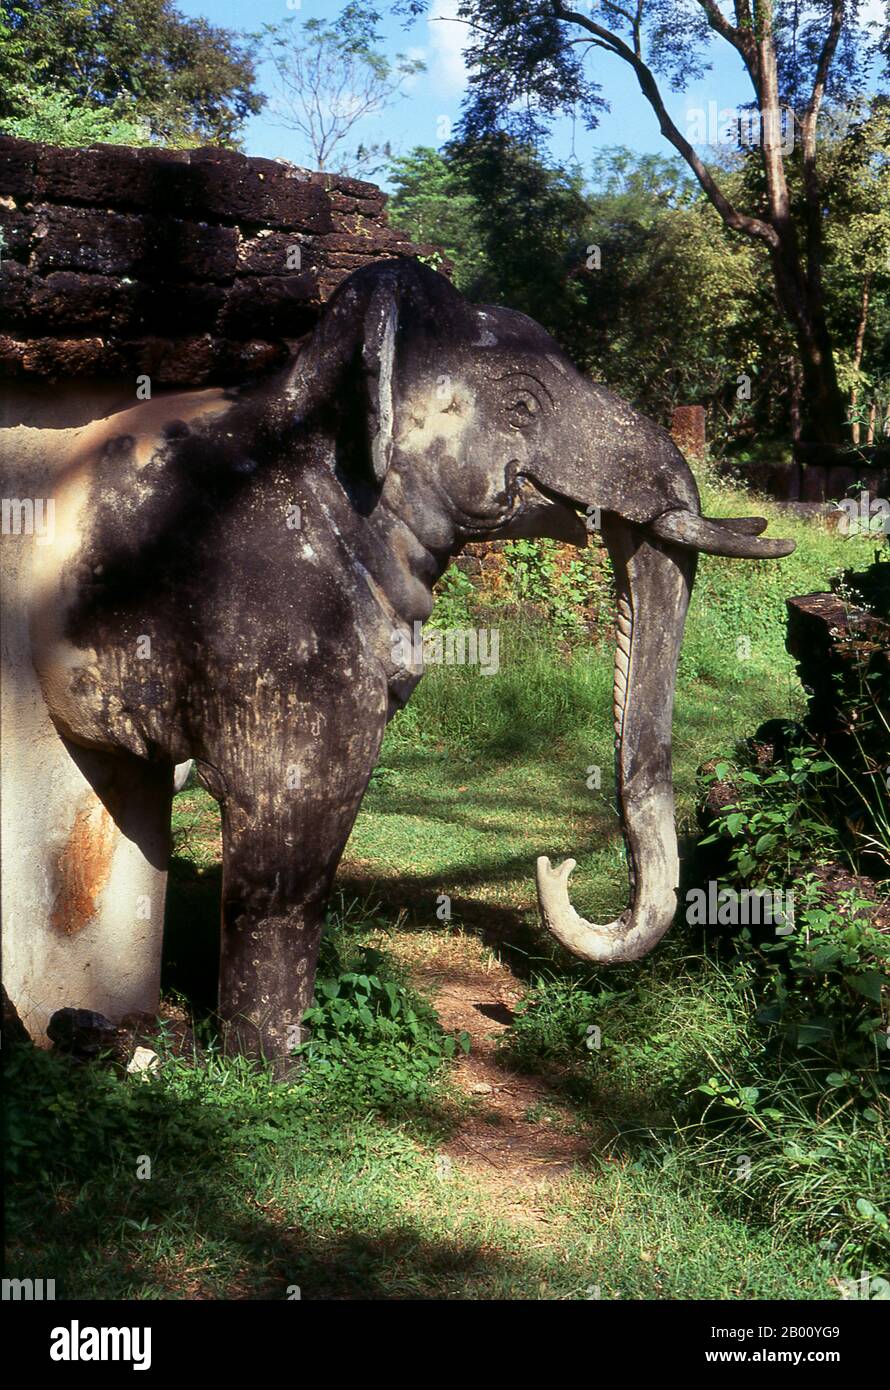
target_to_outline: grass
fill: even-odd
[[[538,1221],[529,1226],[503,1218],[472,1179],[454,1170],[444,1182],[436,1163],[437,1139],[448,1125],[448,1113],[386,1120],[304,1092],[213,1063],[196,1069],[168,1060],[161,1080],[125,1083],[87,1072],[73,1078],[53,1059],[40,1058],[39,1095],[56,1121],[55,1139],[71,1137],[65,1156],[42,1154],[49,1165],[38,1197],[16,1209],[11,1268],[20,1273],[53,1271],[59,1298],[285,1298],[296,1285],[306,1298],[575,1298],[742,1297],[819,1298],[828,1292],[829,1262],[804,1245],[782,1240],[713,1210],[708,1191],[649,1160],[630,1165],[595,1159],[590,1171],[537,1199]],[[72,1138],[84,1115],[90,1116],[89,1141]],[[147,1155],[152,1159],[151,1178],[135,1178]]]
[[[406,710],[394,721],[344,859],[330,935],[341,966],[363,948],[376,950],[382,991],[389,980],[422,1030],[426,1060],[438,1055],[436,1020],[398,961],[423,959],[447,933],[483,937],[493,966],[508,965],[524,998],[500,1048],[505,1066],[543,1078],[550,1100],[535,1111],[585,1137],[590,1158],[570,1176],[526,1198],[492,1190],[490,1175],[440,1158],[475,1103],[455,1086],[448,1057],[421,1073],[387,1052],[404,1034],[357,1031],[342,1057],[323,1052],[288,1086],[210,1051],[184,1059],[169,1049],[159,1075],[143,1080],[27,1054],[14,1058],[11,1116],[19,1192],[8,1213],[9,1274],[55,1277],[61,1297],[122,1298],[304,1298],[813,1299],[835,1296],[840,1275],[885,1272],[886,1237],[871,1210],[883,1211],[890,1186],[884,1136],[873,1126],[807,1108],[805,1080],[791,1070],[776,1082],[783,1118],[760,1130],[762,1101],[732,1109],[733,1092],[767,1069],[745,965],[720,960],[682,929],[641,965],[594,973],[560,955],[537,929],[532,874],[537,853],[578,857],[573,896],[578,909],[597,915],[623,907],[626,890],[623,851],[611,799],[611,643],[572,645],[495,608],[501,632],[501,672],[491,679],[461,667],[431,669]],[[854,544],[827,529],[782,516],[770,532],[795,535],[799,551],[780,565],[703,559],[689,622],[677,694],[675,766],[680,830],[693,829],[696,767],[768,719],[800,714],[803,699],[784,645],[784,597],[821,587],[850,561]],[[176,799],[164,987],[202,1014],[213,1002],[219,885],[218,816],[207,794],[193,786]],[[758,511],[745,495],[706,484],[706,510],[725,515]],[[696,1090],[711,1077],[727,1084],[719,1099]],[[752,1159],[751,1181],[739,1179],[739,1158]],[[601,1047],[588,1047],[591,1024],[601,1029]],[[450,900],[451,920],[439,920],[443,894]]]

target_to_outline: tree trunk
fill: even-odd
[[[802,397],[802,374],[799,361],[794,358],[791,363],[790,372],[790,424],[792,441],[795,445],[801,439]]]
[[[870,275],[866,275],[864,280],[859,321],[856,332],[852,365],[854,373],[858,374],[861,366],[868,316],[870,281]],[[860,422],[856,416],[856,411],[858,404],[858,386],[854,383],[851,391],[852,443],[857,446],[860,442]]]
[[[781,245],[770,252],[779,302],[794,330],[799,353],[803,384],[801,439],[807,443],[843,444],[848,441],[847,406],[838,382],[832,344],[821,295],[817,290],[810,292],[810,287],[802,275],[796,254]]]
[[[839,387],[822,292],[823,210],[817,167],[816,124],[839,41],[845,10],[843,0],[832,0],[829,26],[818,53],[812,90],[801,122],[803,168],[806,196],[805,265],[798,244],[798,224],[792,210],[783,151],[781,85],[774,29],[775,0],[755,0],[753,19],[749,4],[735,4],[737,24],[733,24],[716,0],[698,0],[710,27],[737,50],[750,76],[761,120],[763,168],[769,209],[765,216],[747,214],[734,207],[700,156],[670,116],[655,75],[642,58],[642,7],[635,17],[617,4],[615,10],[631,20],[632,36],[611,31],[598,15],[584,16],[564,0],[552,0],[557,16],[589,32],[597,45],[611,51],[632,67],[642,92],[656,114],[662,133],[687,163],[727,228],[768,246],[779,305],[795,332],[802,371],[803,403],[802,442],[843,445],[848,439],[846,401]]]

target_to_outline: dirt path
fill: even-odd
[[[471,1101],[458,1130],[441,1149],[442,1160],[471,1173],[482,1187],[498,1198],[501,1214],[524,1220],[535,1219],[534,1195],[570,1178],[589,1154],[589,1141],[569,1131],[572,1114],[541,1078],[511,1072],[497,1057],[496,1043],[508,1026],[522,994],[511,972],[497,961],[476,937],[454,933],[446,935],[436,932],[387,938],[387,949],[403,962],[415,984],[432,998],[445,1030],[455,1034],[465,1031],[471,1038],[470,1054],[460,1053],[452,1078]]]

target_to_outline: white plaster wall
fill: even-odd
[[[2,896],[2,966],[4,987],[35,1042],[46,1045],[45,1027],[53,1011],[65,1006],[93,1009],[116,1021],[130,1011],[155,1011],[158,1001],[169,820],[169,788],[156,770],[81,750],[70,751],[51,723],[32,665],[28,618],[33,563],[40,544],[38,537],[7,535],[0,537],[0,598],[2,602],[2,675],[0,679],[0,876]],[[74,432],[59,426],[109,414],[109,402],[132,405],[116,391],[96,392],[92,403],[81,393],[56,394],[48,387],[42,400],[38,391],[29,417],[42,426],[15,425],[0,429],[0,497],[48,497]],[[117,825],[90,783],[111,785]],[[0,421],[23,417],[7,400],[0,403]],[[93,904],[95,911],[65,914],[72,893],[81,906]]]

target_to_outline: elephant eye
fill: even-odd
[[[508,405],[507,412],[510,423],[519,428],[530,423],[540,412],[540,407],[536,398],[530,394],[525,394],[515,397]]]

